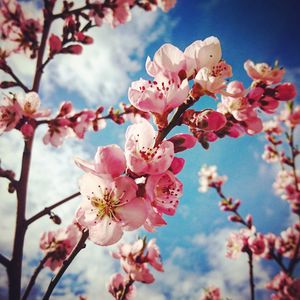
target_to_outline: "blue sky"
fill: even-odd
[[[113,31],[106,27],[92,33],[99,36],[97,44],[86,47],[81,58],[73,57],[60,57],[58,63],[50,63],[45,80],[42,84],[42,95],[46,106],[53,107],[62,100],[72,99],[77,108],[87,106],[93,108],[104,103],[106,107],[112,104],[118,99],[126,102],[127,90],[131,80],[136,80],[142,77],[147,78],[144,65],[147,56],[153,57],[156,50],[165,42],[171,43],[183,50],[193,41],[213,35],[220,39],[224,59],[233,66],[233,79],[243,81],[246,86],[251,83],[243,68],[244,60],[251,59],[256,62],[266,62],[271,64],[277,59],[287,70],[287,78],[294,81],[300,89],[300,3],[296,0],[281,1],[277,0],[255,1],[226,0],[198,1],[178,0],[177,5],[166,15],[158,12],[145,15],[140,12],[135,12],[133,21]],[[166,218],[168,225],[158,229],[156,233],[148,234],[144,231],[138,232],[156,238],[166,265],[166,272],[162,275],[155,273],[159,280],[152,286],[138,286],[140,300],[146,292],[150,300],[163,299],[196,299],[205,284],[220,284],[231,295],[243,295],[247,289],[247,277],[243,280],[232,277],[231,284],[226,277],[229,270],[241,271],[247,268],[247,263],[221,263],[222,254],[215,252],[222,249],[229,228],[239,228],[227,222],[227,215],[219,211],[216,193],[199,194],[198,189],[198,178],[197,173],[203,163],[218,165],[219,173],[228,175],[229,179],[225,186],[225,194],[242,199],[241,213],[245,215],[249,213],[253,214],[257,229],[263,232],[273,231],[277,233],[286,228],[290,215],[288,206],[273,193],[271,186],[274,178],[274,169],[261,160],[264,143],[263,135],[252,137],[245,136],[237,140],[228,138],[212,143],[209,150],[202,149],[199,145],[179,156],[186,158],[186,166],[179,176],[184,184],[184,193],[175,216]],[[76,190],[76,182],[81,173],[72,164],[72,157],[76,155],[86,159],[92,159],[97,147],[112,143],[118,143],[123,147],[123,134],[128,124],[121,127],[110,123],[102,133],[88,133],[85,142],[67,141],[64,149],[50,149],[37,142],[35,147],[50,156],[48,160],[37,155],[33,168],[40,171],[42,165],[52,176],[60,177],[52,180],[58,195],[63,197]],[[95,269],[78,280],[82,283],[94,281],[92,275],[106,278],[112,270],[119,270],[115,262],[107,263],[108,249],[102,249],[101,257],[93,261],[104,267]],[[21,147],[16,135],[0,141],[5,146],[0,149],[1,156],[11,158],[9,152],[16,147]],[[30,67],[20,58],[13,62],[19,69],[25,81],[30,81]],[[216,101],[207,97],[201,100],[201,107],[216,107]],[[257,281],[259,286],[264,280],[266,275],[261,266],[258,266]],[[32,180],[40,188],[48,182],[32,174]],[[108,299],[101,278],[100,291],[102,299]],[[30,213],[43,208],[35,200]],[[43,198],[57,199],[55,194],[48,192]],[[31,194],[33,199],[40,199],[38,193],[32,189]],[[62,213],[66,218],[71,208],[62,208]],[[33,235],[40,230],[37,226],[28,233]],[[81,268],[76,266],[69,271],[74,274]],[[78,291],[74,284],[70,286],[67,290]],[[32,260],[28,252],[26,259],[31,266]],[[100,250],[89,245],[93,254]],[[37,244],[27,246],[34,252]],[[217,265],[211,258],[218,254]],[[182,291],[175,289],[178,284],[182,284]],[[49,199],[41,199],[42,203],[49,204]],[[8,242],[2,239],[1,244],[3,248]],[[42,224],[50,226],[48,220],[44,220]],[[80,258],[86,260],[83,251]],[[39,283],[44,286],[45,277]],[[137,235],[128,235],[129,240]],[[70,282],[68,276],[63,283]],[[177,131],[186,132],[183,127]],[[68,159],[60,159],[64,154]],[[80,284],[80,288],[84,289],[84,284]],[[14,139],[14,144],[8,145]],[[71,204],[76,208],[77,203]]]

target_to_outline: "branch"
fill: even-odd
[[[26,300],[29,295],[31,290],[35,283],[35,281],[37,277],[40,272],[44,267],[44,265],[47,260],[51,255],[51,251],[50,253],[46,253],[48,254],[42,259],[37,267],[34,272],[30,280],[22,298],[22,300]]]
[[[0,263],[7,268],[9,267],[10,261],[8,258],[1,254],[0,255]]]
[[[17,181],[13,178],[15,177],[15,173],[13,171],[9,170],[5,170],[0,167],[0,177],[2,177],[8,179],[15,187],[17,183]]]
[[[82,233],[82,237],[81,238],[74,249],[69,257],[64,261],[63,265],[58,272],[52,279],[45,294],[43,298],[43,300],[48,300],[50,297],[54,289],[61,278],[78,253],[86,246],[85,243],[89,235],[89,231],[85,229]]]
[[[9,66],[8,69],[6,72],[7,73],[15,80],[16,84],[20,87],[27,93],[31,90],[27,87],[27,86],[22,83],[22,82],[16,75]]]
[[[45,207],[43,210],[36,214],[26,221],[26,225],[28,226],[29,225],[38,219],[44,216],[45,215],[50,214],[50,213],[52,210],[53,209],[76,197],[78,197],[80,194],[80,192],[77,192],[63,199],[52,205],[48,207]]]
[[[248,250],[247,252],[248,256],[249,272],[249,282],[250,286],[251,300],[255,300],[255,286],[254,282],[253,265],[253,255],[251,251],[252,250]]]
[[[196,100],[189,96],[187,100],[182,104],[179,106],[176,112],[173,116],[170,122],[166,127],[159,131],[159,132],[156,138],[155,145],[156,146],[158,146],[173,128],[179,123],[180,119],[180,118],[185,111],[197,101],[198,101],[198,99]]]
[[[128,294],[130,286],[134,283],[134,281],[130,276],[129,279],[125,286],[125,288],[124,288],[120,297],[118,300],[126,300],[127,292]]]

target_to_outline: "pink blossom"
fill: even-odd
[[[185,163],[185,159],[177,157],[174,157],[174,158],[169,169],[169,171],[170,171],[175,175],[179,173],[183,168]]]
[[[283,131],[279,122],[277,122],[279,121],[274,119],[269,121],[263,122],[263,131],[268,134],[271,134],[280,135],[282,132]]]
[[[253,253],[254,254],[259,256],[265,253],[266,247],[266,242],[264,237],[263,234],[259,233],[258,233],[255,235],[251,236],[248,240],[248,244],[250,248]]]
[[[65,119],[56,119],[58,120],[53,120],[53,122],[49,122],[48,126],[48,130],[43,138],[43,143],[46,145],[50,143],[51,145],[55,147],[59,147],[63,143],[64,139],[65,138],[71,135],[71,130],[68,126],[69,124],[69,120]]]
[[[124,270],[128,275],[131,278],[136,281],[140,281],[148,284],[154,282],[154,276],[150,272],[148,268],[148,264],[152,265],[156,270],[162,272],[163,268],[160,258],[160,252],[158,247],[155,243],[155,240],[153,239],[149,241],[148,246],[145,240],[139,239],[133,244],[123,244],[119,245],[119,251],[112,254],[114,258],[119,259]],[[143,254],[145,249],[147,249],[147,253]]]
[[[199,177],[199,182],[200,186],[198,190],[201,192],[207,192],[209,187],[216,186],[220,186],[226,182],[227,180],[227,176],[219,176],[217,172],[217,166],[208,166],[204,164],[198,173]]]
[[[172,142],[166,141],[162,141],[160,145],[155,146],[156,133],[151,125],[148,121],[144,120],[142,122],[129,126],[126,133],[125,154],[127,162],[128,167],[135,173],[139,175],[146,174],[150,174],[154,175],[163,173],[169,168],[173,160],[174,156],[174,147]]]
[[[280,237],[277,238],[275,245],[275,247],[278,251],[282,255],[291,259],[294,257],[296,248],[300,238],[300,235],[299,230],[294,227],[289,227],[288,229],[282,232],[281,233]],[[297,254],[296,252],[296,257],[300,257],[300,251],[299,249]]]
[[[78,242],[80,238],[80,232],[77,226],[72,224],[65,228],[61,228],[55,231],[44,232],[40,240],[40,249],[46,253],[44,254],[49,256],[44,265],[48,267],[53,271],[57,270],[57,268],[61,267],[64,261],[70,254]]]
[[[194,42],[189,46],[185,49],[184,54],[186,58],[187,64],[187,69],[188,77],[192,76],[194,73],[195,75],[203,68],[211,69],[220,62],[222,55],[220,41],[215,37],[212,36],[207,38],[203,42],[202,40],[198,40]]]
[[[22,112],[21,108],[19,104],[16,100],[15,98],[4,97],[2,100],[2,104],[3,103],[0,107],[0,134],[1,134],[5,131],[9,131],[15,128],[22,116]]]
[[[163,226],[167,224],[167,222],[163,219],[162,214],[161,212],[157,212],[159,211],[154,207],[153,207],[149,201],[146,201],[147,210],[148,214],[147,218],[144,224],[144,228],[148,231],[151,232],[155,232],[155,227]]]
[[[271,68],[268,64],[264,63],[260,63],[254,64],[252,60],[248,60],[244,63],[244,67],[249,77],[253,79],[254,80],[258,80],[264,82],[268,84],[275,84],[281,81],[285,73],[285,70],[277,67]]]
[[[231,233],[226,243],[226,257],[233,259],[235,259],[239,258],[241,253],[244,246],[244,243],[240,233]]]
[[[280,156],[276,149],[273,145],[265,145],[263,154],[262,155],[263,160],[264,160],[268,163],[272,163],[279,162],[280,160]]]
[[[286,120],[289,126],[294,127],[300,124],[300,107],[299,105],[295,107],[293,111],[289,114],[287,120]]]
[[[105,20],[109,23],[110,23],[113,28],[117,27],[118,25],[123,24],[131,20],[131,16],[130,7],[134,2],[134,0],[117,0],[115,8],[111,10],[112,14],[110,14],[110,10],[106,10]]]
[[[150,76],[155,77],[160,74],[164,75],[168,80],[172,80],[176,84],[180,84],[180,77],[182,73],[185,73],[186,69],[186,60],[183,52],[176,47],[171,44],[164,44],[157,50],[152,61],[148,56],[146,62],[146,70]]]
[[[230,65],[223,61],[220,61],[219,63],[213,66],[211,67],[213,68],[204,67],[199,70],[195,78],[194,82],[200,85],[203,91],[207,94],[213,97],[215,97],[214,93],[220,93],[226,86],[226,78],[228,78],[232,76],[232,70]]]
[[[115,144],[111,144],[103,147],[98,147],[96,154],[95,153],[94,163],[90,163],[79,158],[75,158],[75,162],[83,171],[92,173],[96,175],[107,174],[111,175],[113,177],[117,177],[121,175],[125,172],[126,166],[126,161],[125,156],[123,150],[119,146]]]
[[[172,172],[166,171],[165,173],[157,175],[150,175],[147,180],[146,185],[146,193],[150,200],[152,205],[156,208],[158,212],[167,214],[168,215],[174,215],[179,202],[179,197],[181,197],[182,193],[183,184],[176,178]]]
[[[215,287],[211,286],[213,287],[205,288],[200,298],[200,300],[221,300],[221,293],[219,288]]]
[[[78,138],[83,139],[84,137],[85,132],[86,132],[92,123],[92,122],[95,118],[95,114],[93,111],[89,110],[85,110],[81,112],[76,117],[76,121],[73,122],[71,126],[74,132]]]
[[[109,283],[107,287],[108,291],[112,294],[115,299],[119,299],[119,298],[122,294],[123,290],[125,289],[126,283],[126,278],[124,278],[122,274],[118,273],[111,275]],[[129,300],[133,298],[135,293],[135,289],[134,285],[130,285],[127,292],[125,297],[124,300]]]
[[[123,230],[133,230],[143,225],[147,217],[147,212],[144,199],[136,197],[137,186],[133,179],[124,176],[113,178],[109,175],[97,176],[90,173],[86,173],[81,178],[79,184],[81,193],[84,199],[77,212],[77,220],[80,225],[89,229],[89,239],[96,244],[104,246],[113,244],[120,240],[123,234]]]
[[[43,110],[39,110],[41,102],[39,95],[35,92],[29,92],[24,95],[22,94],[18,94],[17,97],[17,101],[19,102],[22,112],[23,115],[28,117],[35,118],[43,117],[47,117],[50,115],[51,111],[47,109]]]
[[[183,83],[177,84],[174,80],[170,80],[164,77],[160,76],[156,77],[154,81],[148,81],[141,79],[138,81],[133,82],[131,86],[128,91],[128,97],[132,105],[141,110],[147,112],[151,112],[156,113],[160,115],[167,115],[175,108],[181,105],[186,99],[188,95],[189,91],[189,87],[188,82],[186,79],[181,82]]]

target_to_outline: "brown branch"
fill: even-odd
[[[247,252],[248,256],[249,272],[249,280],[250,290],[251,300],[255,300],[255,287],[254,280],[253,263],[253,255],[251,251],[252,250],[248,250]]]
[[[10,261],[9,259],[0,253],[0,263],[7,268],[9,267]]]
[[[30,218],[26,221],[26,226],[30,225],[32,223],[38,219],[44,216],[45,215],[49,215],[53,209],[61,205],[74,198],[79,196],[80,194],[80,192],[77,192],[63,199],[52,205],[48,207],[46,207],[41,211]]]
[[[29,295],[31,290],[35,283],[35,281],[37,277],[40,272],[44,267],[44,265],[47,260],[51,255],[53,253],[49,252],[51,253],[47,253],[47,255],[42,259],[37,267],[34,272],[30,280],[22,298],[22,300],[26,300]]]
[[[47,290],[43,298],[43,300],[45,300],[49,299],[54,289],[61,278],[78,253],[83,249],[86,247],[85,243],[89,235],[89,234],[88,230],[84,230],[82,233],[81,239],[79,241],[69,257],[65,260],[62,266],[56,275],[52,278]]]
[[[122,292],[119,298],[117,299],[120,300],[125,300],[130,287],[134,282],[134,281],[130,276],[129,279],[125,286],[125,287]]]
[[[8,68],[7,72],[5,73],[7,73],[14,79],[16,84],[20,87],[27,93],[31,90],[24,84],[23,83],[12,70],[11,68]]]

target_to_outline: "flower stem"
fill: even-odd
[[[45,215],[49,214],[52,210],[53,209],[65,203],[70,200],[79,196],[80,194],[80,192],[77,192],[63,199],[48,207],[46,207],[41,211],[30,218],[26,221],[27,226],[29,225],[38,219],[44,216]]]

